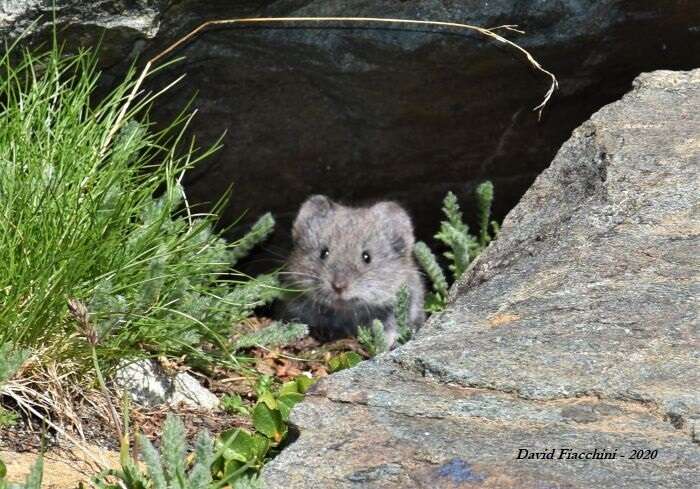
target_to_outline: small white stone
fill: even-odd
[[[123,362],[114,375],[112,379],[115,386],[128,392],[134,402],[147,407],[152,407],[164,404],[176,405],[181,402],[194,407],[213,409],[218,406],[219,400],[215,395],[205,388],[193,377],[186,373],[179,373],[173,377],[166,374],[160,366],[152,360],[141,360],[134,362]]]

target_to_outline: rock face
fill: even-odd
[[[698,345],[699,248],[700,70],[688,72],[660,71],[638,77],[630,94],[601,110],[577,129],[504,222],[502,233],[453,289],[449,308],[426,323],[418,338],[396,351],[323,380],[293,412],[292,420],[300,429],[300,437],[265,468],[264,477],[269,488],[592,488],[694,488],[700,478],[700,451],[697,435],[700,412]],[[616,459],[570,460],[560,451],[616,453]],[[554,460],[517,460],[521,451],[554,453]],[[633,460],[634,450],[658,450],[654,459]]]
[[[191,173],[187,182],[191,202],[213,202],[233,183],[232,200],[224,215],[230,224],[245,210],[250,221],[269,209],[278,217],[280,236],[288,236],[288,224],[303,199],[319,192],[340,200],[399,199],[415,217],[419,237],[426,240],[435,232],[441,200],[447,190],[454,190],[464,203],[466,216],[475,216],[471,195],[474,185],[487,178],[494,180],[496,191],[495,213],[499,218],[511,209],[574,129],[600,107],[622,96],[637,73],[661,68],[690,69],[700,64],[700,12],[694,0],[621,1],[617,0],[493,0],[485,3],[472,0],[355,1],[341,0],[179,0],[56,0],[60,26],[69,46],[94,45],[104,31],[104,65],[111,80],[117,79],[137,53],[144,59],[160,51],[204,20],[241,17],[322,15],[384,17],[464,22],[482,26],[517,24],[527,33],[500,32],[527,48],[559,77],[561,88],[540,123],[532,110],[547,88],[547,80],[529,67],[517,53],[477,34],[393,26],[382,29],[340,26],[334,29],[295,26],[215,28],[205,32],[171,55],[187,57],[151,82],[156,90],[186,72],[186,78],[154,106],[153,119],[163,124],[173,118],[195,92],[198,115],[191,126],[200,146],[208,146],[226,130],[222,150]],[[41,12],[48,21],[52,0],[10,0],[0,5],[0,34],[18,32]]]

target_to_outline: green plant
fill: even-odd
[[[447,296],[448,288],[447,280],[435,256],[428,246],[428,245],[421,241],[417,241],[413,251],[417,262],[425,272],[432,286],[432,292],[426,293],[425,304],[426,311],[433,312],[443,310]]]
[[[384,330],[384,325],[379,319],[374,319],[370,327],[359,327],[357,337],[358,341],[366,350],[370,357],[374,357],[378,354],[388,351],[389,347]]]
[[[353,367],[362,361],[363,359],[358,353],[351,351],[346,351],[348,352],[343,352],[332,357],[328,360],[328,367],[330,372],[333,373],[349,368]]]
[[[146,436],[137,435],[145,467],[144,471],[129,454],[128,434],[122,437],[120,455],[121,469],[108,469],[95,477],[94,482],[99,489],[117,489],[125,487],[131,489],[213,489],[222,486],[213,482],[210,467],[214,457],[213,442],[206,431],[200,432],[196,439],[193,460],[188,460],[184,426],[180,419],[168,414],[163,429],[159,452]]]
[[[447,220],[441,221],[440,229],[434,237],[443,243],[448,249],[442,254],[448,259],[448,267],[452,272],[453,281],[457,280],[466,270],[469,265],[499,232],[499,225],[494,221],[490,221],[491,210],[494,194],[493,185],[489,180],[480,184],[475,190],[480,228],[478,237],[470,234],[468,225],[463,221],[463,216],[456,195],[449,191],[443,201],[442,211]],[[414,255],[416,260],[426,273],[432,285],[433,291],[426,295],[426,310],[432,312],[444,309],[447,296],[448,285],[447,280],[435,256],[428,246],[422,242],[417,242],[414,248]]]
[[[237,414],[248,417],[251,415],[251,410],[245,403],[239,394],[225,394],[220,400],[220,407],[226,411],[231,414]]]
[[[449,249],[443,254],[449,261],[449,268],[452,272],[453,280],[456,280],[466,269],[472,257],[476,254],[479,247],[479,243],[477,239],[469,233],[468,225],[464,223],[461,210],[456,197],[452,192],[448,192],[443,202],[443,212],[447,219],[442,221],[439,232],[434,237],[444,243]]]
[[[396,300],[394,303],[394,317],[396,321],[396,327],[398,334],[397,340],[399,344],[403,344],[410,340],[413,335],[410,318],[411,314],[411,294],[406,285],[403,285],[396,294]],[[357,340],[363,347],[369,356],[372,357],[389,350],[390,346],[384,332],[384,326],[379,319],[375,319],[370,327],[364,326],[357,327]],[[330,360],[329,364],[332,372],[354,366],[353,362],[354,358],[348,359],[338,356]]]
[[[215,480],[237,480],[242,477],[250,478],[241,484],[253,484],[255,479],[250,479],[262,466],[272,450],[277,450],[286,438],[288,417],[293,406],[303,399],[304,395],[314,382],[311,378],[302,375],[291,381],[285,383],[276,391],[271,391],[271,382],[263,376],[256,387],[258,399],[252,408],[243,405],[241,398],[230,397],[234,409],[251,414],[254,431],[238,428],[229,430],[221,434],[216,442],[216,452],[211,468]]]
[[[260,243],[268,238],[273,231],[275,226],[275,220],[271,214],[267,213],[257,220],[248,233],[236,242],[231,251],[231,265],[233,265],[239,260],[245,257]]]
[[[478,211],[480,226],[479,244],[482,250],[498,233],[500,228],[497,222],[490,220],[491,212],[491,208],[494,196],[494,188],[492,182],[486,180],[477,187],[476,192]],[[489,232],[489,224],[492,228],[492,232]]]
[[[17,372],[21,365],[28,357],[27,352],[23,350],[18,350],[10,343],[0,344],[0,393],[3,384],[11,378]],[[19,415],[14,411],[0,405],[0,428],[15,425],[19,419]],[[0,475],[0,479],[5,476]]]
[[[136,81],[132,70],[113,92],[98,100],[95,93],[100,78],[94,53],[63,54],[55,47],[45,54],[18,53],[10,47],[0,59],[0,286],[0,350],[11,346],[30,351],[38,364],[69,359],[71,367],[94,372],[95,354],[106,371],[121,358],[150,353],[205,356],[199,345],[203,340],[217,345],[228,359],[234,354],[227,341],[233,325],[249,315],[256,306],[269,302],[280,293],[275,275],[265,275],[255,279],[231,274],[231,266],[270,234],[275,222],[270,214],[263,216],[243,238],[229,245],[213,230],[217,216],[195,211],[186,200],[181,181],[184,171],[209,155],[217,146],[200,151],[184,141],[184,132],[191,116],[182,114],[166,129],[155,131],[147,121],[147,110],[157,96],[145,95],[125,103]],[[67,298],[84,303],[95,330],[95,341],[85,343],[75,332],[76,321],[66,305]]]
[[[410,292],[407,285],[403,285],[399,290],[397,294],[394,310],[394,314],[396,319],[398,334],[398,342],[401,344],[405,343],[410,340],[413,334],[410,323],[410,310],[411,302]]]
[[[262,329],[249,334],[243,335],[234,341],[235,349],[242,349],[257,346],[273,347],[286,345],[308,335],[308,326],[298,323],[287,323],[275,322]]]
[[[0,405],[0,428],[8,427],[13,426],[17,424],[19,420],[19,415],[14,411],[6,408]]]
[[[28,351],[26,350],[16,348],[13,343],[9,342],[4,343],[0,343],[0,386],[11,378],[18,370],[22,364],[28,357]]]

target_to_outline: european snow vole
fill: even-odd
[[[401,206],[393,202],[380,202],[369,207],[347,207],[334,202],[324,196],[316,195],[306,200],[300,209],[293,226],[292,235],[294,244],[285,275],[287,285],[302,291],[301,295],[287,305],[287,316],[309,325],[312,336],[323,341],[356,335],[358,326],[369,326],[375,318],[383,322],[388,345],[394,345],[398,335],[396,322],[393,310],[398,292],[404,283],[408,286],[410,297],[409,321],[415,330],[425,319],[423,307],[424,287],[411,253],[415,239],[410,217]]]

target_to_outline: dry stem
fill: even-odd
[[[496,33],[495,31],[501,29],[522,33],[515,25],[503,25],[490,28],[486,28],[462,23],[422,20],[387,18],[359,17],[264,17],[262,18],[245,18],[214,20],[206,21],[153,57],[147,62],[118,115],[113,126],[101,146],[100,155],[104,155],[114,134],[118,131],[130,105],[136,96],[144,80],[156,62],[182,45],[210,26],[241,24],[324,22],[356,23],[365,24],[395,24],[422,25],[447,27],[474,31],[503,43],[519,51],[535,69],[547,75],[552,81],[540,104],[532,109],[538,112],[538,119],[540,119],[544,108],[558,87],[558,82],[555,75],[541,66],[526,49]]]

